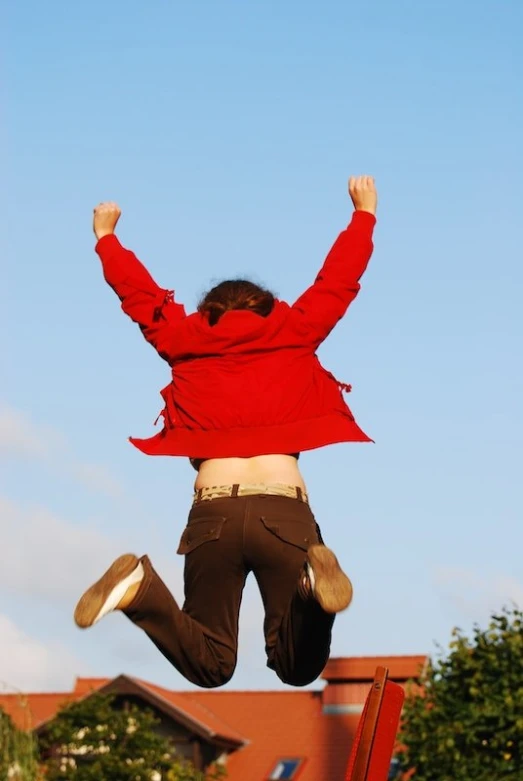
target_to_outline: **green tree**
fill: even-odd
[[[191,764],[179,759],[174,765],[172,769],[167,772],[166,781],[220,781],[225,780],[227,775],[224,765],[217,765],[208,770],[206,774],[196,772]]]
[[[11,781],[34,781],[37,777],[38,765],[36,743],[31,733],[26,733],[16,728],[9,716],[0,708],[0,779],[7,779]]]
[[[486,631],[475,625],[472,639],[468,639],[459,628],[454,630],[448,653],[430,662],[420,681],[422,689],[414,686],[406,700],[399,742],[404,746],[399,756],[404,778],[411,778],[415,781],[496,781],[507,779],[522,781],[523,777],[523,613],[515,608],[493,615]]]
[[[195,770],[192,764],[176,756],[172,744],[155,730],[158,722],[151,711],[130,704],[122,708],[115,707],[113,696],[94,694],[84,700],[67,705],[57,714],[40,740],[40,746],[46,781],[147,781],[206,781],[205,775]]]

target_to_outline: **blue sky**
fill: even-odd
[[[119,310],[117,300],[103,281],[91,231],[92,207],[101,200],[116,200],[123,207],[119,238],[142,258],[160,284],[171,287],[190,310],[210,282],[241,272],[272,287],[284,299],[294,299],[310,283],[352,211],[345,185],[350,174],[374,174],[380,199],[375,253],[356,304],[319,351],[324,365],[355,388],[348,402],[375,445],[342,445],[303,455],[301,465],[326,542],[335,548],[355,584],[355,603],[335,624],[335,655],[433,653],[435,641],[446,645],[454,624],[467,629],[513,599],[523,604],[521,456],[523,438],[521,273],[523,9],[519,2],[295,2],[112,2],[70,3],[8,3],[4,36],[5,169],[3,251],[7,259],[3,332],[5,353],[0,445],[3,457],[0,495],[5,564],[0,575],[0,681],[25,689],[68,688],[75,674],[113,675],[123,671],[174,688],[188,686],[123,616],[112,616],[86,634],[73,627],[71,614],[81,590],[121,551],[149,552],[181,600],[181,560],[175,553],[191,500],[193,472],[185,460],[147,458],[127,444],[127,435],[148,436],[161,405],[158,391],[168,380],[168,369]],[[261,603],[251,582],[244,597],[239,663],[232,687],[276,687],[280,682],[264,667]]]

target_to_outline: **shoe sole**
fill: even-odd
[[[351,582],[342,570],[334,553],[328,548],[322,545],[314,545],[309,548],[307,555],[314,574],[314,597],[324,611],[332,614],[340,612],[348,608],[352,600],[353,590]]]
[[[100,579],[87,590],[79,600],[74,613],[74,620],[79,628],[87,628],[92,626],[113,589],[125,578],[129,576],[138,565],[139,561],[138,557],[133,554],[126,554],[116,559]]]

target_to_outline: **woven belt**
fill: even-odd
[[[199,489],[194,493],[193,500],[193,504],[203,501],[209,501],[217,498],[256,495],[266,495],[281,496],[296,499],[308,504],[308,495],[298,486],[293,486],[282,484],[235,484],[233,485],[212,486]]]

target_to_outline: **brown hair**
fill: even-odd
[[[249,280],[242,279],[224,280],[207,292],[199,302],[197,309],[201,314],[207,314],[211,326],[216,324],[224,313],[231,310],[249,310],[264,317],[270,314],[274,306],[275,298],[272,292],[257,285]]]

